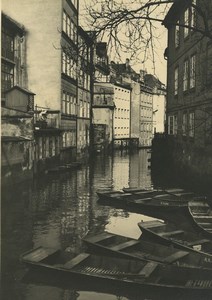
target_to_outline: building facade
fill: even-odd
[[[141,70],[140,73],[136,73],[130,65],[129,59],[126,59],[126,62],[123,64],[116,64],[113,62],[111,62],[111,81],[115,83],[120,84],[130,91],[130,101],[128,98],[128,105],[127,102],[122,102],[122,106],[120,108],[118,107],[121,112],[122,119],[124,119],[126,124],[129,116],[129,133],[128,137],[131,141],[134,146],[143,147],[150,147],[152,140],[153,136],[152,132],[153,120],[153,90],[144,80],[144,71]],[[119,128],[123,126],[118,125]],[[118,124],[121,122],[119,120]],[[118,104],[119,107],[119,101]]]
[[[113,123],[114,131],[114,145],[117,146],[122,145],[125,140],[129,140],[131,136],[130,128],[131,106],[131,89],[130,85],[127,85],[115,83],[114,86],[114,104],[115,106]]]
[[[77,145],[77,72],[78,46],[78,36],[77,32],[78,24],[78,0],[55,0],[57,1],[46,0],[41,3],[31,0],[10,1],[3,1],[2,7],[4,12],[13,17],[19,22],[23,23],[27,29],[27,62],[28,88],[33,91],[36,91],[36,98],[35,103],[37,112],[43,111],[47,114],[50,110],[57,119],[56,123],[61,131],[62,140],[60,144],[60,159],[65,162],[68,162],[76,159]],[[45,147],[46,142],[42,143]]]
[[[112,84],[110,84],[109,79],[110,71],[108,62],[107,45],[106,43],[96,41],[95,33],[91,33],[92,37],[94,41],[93,50],[94,77],[93,88],[93,92],[92,115],[92,123],[91,140],[94,150],[99,152],[103,150],[111,149],[112,145],[113,137],[113,125],[114,103],[114,89]]]
[[[5,106],[6,96],[6,92],[16,85],[27,88],[27,81],[26,58],[26,31],[23,25],[19,24],[18,22],[14,20],[10,17],[3,13],[2,14],[2,26],[1,37],[2,49],[1,56],[2,54],[1,65],[1,102],[2,106]]]
[[[139,146],[142,147],[151,147],[152,143],[153,133],[152,135],[153,119],[153,97],[152,88],[149,87],[144,84],[141,84],[140,89],[140,121],[139,126],[140,124],[140,129]]]
[[[212,5],[211,1],[184,1],[178,0],[173,4],[164,21],[164,25],[168,28],[168,47],[165,54],[167,55],[168,63],[167,100],[167,106],[168,130],[169,140],[173,148],[173,161],[189,172],[190,171],[198,176],[207,175],[212,175],[212,77],[212,43],[211,39],[207,34],[205,24],[207,24],[209,33],[212,27]],[[182,24],[183,26],[177,25]]]
[[[77,154],[79,157],[83,156],[87,154],[90,147],[91,113],[91,105],[93,89],[92,84],[93,86],[93,78],[92,80],[93,72],[93,67],[92,60],[93,56],[92,53],[93,45],[93,41],[89,35],[80,27],[78,27],[78,46],[79,50],[78,57],[78,91],[77,93],[78,97],[77,101],[78,105],[77,118]]]
[[[112,148],[113,136],[114,136],[113,131],[114,131],[113,126],[114,104],[114,88],[112,84],[105,82],[94,83],[93,103],[92,108],[93,116],[93,120],[92,118],[93,123],[94,137],[93,145],[95,150],[100,151],[104,149]]]
[[[152,126],[153,134],[158,133],[164,133],[165,131],[166,111],[166,88],[164,84],[157,78],[153,75],[151,74],[148,74],[144,75],[145,84],[150,87],[152,88],[153,102],[153,124]]]

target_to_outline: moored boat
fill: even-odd
[[[169,247],[164,245],[146,240],[142,238],[138,240],[106,232],[102,232],[102,233],[94,235],[87,235],[83,240],[91,253],[97,253],[119,257],[127,258],[136,259],[144,261],[154,261],[159,263],[168,264],[175,264],[179,266],[186,266],[195,268],[212,269],[212,260],[211,256],[206,254],[181,250],[173,247]]]
[[[117,204],[122,206],[127,209],[137,211],[138,213],[144,210],[157,211],[157,212],[162,211],[170,211],[177,210],[186,211],[189,198],[184,198],[183,196],[179,197],[162,192],[156,191],[145,191],[132,194],[130,193],[123,193],[120,191],[115,192],[97,192],[99,199],[104,201],[104,203],[113,204]]]
[[[137,211],[142,211],[142,209],[148,210],[163,211],[174,211],[178,210],[182,211],[186,211],[188,203],[188,200],[180,198],[178,199],[170,195],[165,195],[158,197],[141,199],[137,199],[130,201],[128,201],[128,207],[133,206],[133,208],[139,210]]]
[[[59,273],[64,277],[69,276],[86,282],[90,281],[101,282],[112,284],[141,288],[165,289],[189,291],[205,293],[211,293],[212,289],[212,274],[211,270],[199,270],[199,272],[193,272],[192,268],[181,267],[170,265],[163,265],[153,262],[146,262],[135,260],[112,258],[113,257],[91,255],[83,252],[75,257],[70,257],[59,250],[54,250],[42,247],[33,249],[22,255],[21,260],[25,263],[32,267],[47,271]]]
[[[167,224],[157,220],[154,221],[150,221],[142,222],[138,223],[138,225],[141,230],[143,235],[146,236],[166,245],[173,245],[178,248],[188,251],[192,251],[200,253],[205,253],[210,255],[212,261],[212,240],[205,238],[205,236],[200,233],[191,232],[185,231],[179,228],[174,224]]]
[[[206,201],[189,201],[188,206],[189,212],[191,216],[193,221],[197,228],[199,228],[199,229],[210,237],[212,237],[212,209]]]
[[[148,191],[147,190],[141,187],[133,187],[125,188],[124,186],[123,190],[124,192],[131,193],[135,193],[144,191]],[[182,193],[186,191],[183,189],[177,188],[173,188],[171,189],[166,189],[167,194],[168,193]],[[154,189],[151,191],[166,191],[162,189],[161,189]]]

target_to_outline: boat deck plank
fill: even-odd
[[[162,237],[167,237],[176,235],[184,233],[184,231],[182,230],[174,230],[176,231],[172,231],[159,233],[157,234]]]
[[[155,221],[144,222],[142,223],[142,227],[146,228],[159,227],[166,225],[165,224],[159,221],[155,220]]]
[[[29,253],[28,253],[22,257],[24,258],[22,259],[34,262],[39,262],[46,258],[52,254],[57,252],[57,250],[49,248],[44,248],[40,247],[36,249],[35,249]]]
[[[141,270],[139,273],[139,275],[146,277],[149,277],[156,268],[158,265],[157,263],[153,262],[148,262]]]
[[[102,241],[113,237],[113,235],[109,233],[105,232],[94,236],[88,237],[86,237],[85,241],[86,240],[92,243],[96,243]]]
[[[110,247],[111,251],[112,250],[118,251],[129,247],[133,246],[140,243],[138,242],[140,241],[135,240],[131,240],[126,242]]]
[[[67,262],[63,265],[63,268],[67,269],[71,269],[75,266],[77,265],[91,255],[86,253],[82,253],[80,254],[74,258]]]
[[[173,255],[170,255],[164,259],[164,262],[168,263],[172,263],[179,259],[184,257],[188,255],[189,253],[190,252],[182,251],[176,251],[178,252],[171,254]]]

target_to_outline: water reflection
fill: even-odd
[[[149,167],[150,153],[146,150],[142,150],[137,153],[131,154],[117,152],[114,156],[100,156],[92,157],[90,164],[83,166],[81,170],[63,174],[56,174],[36,179],[33,183],[28,183],[3,189],[2,198],[2,293],[1,299],[39,300],[88,299],[131,299],[117,294],[101,294],[96,292],[80,291],[82,289],[56,287],[56,282],[52,285],[42,285],[42,283],[24,282],[21,280],[28,270],[19,263],[19,255],[33,247],[42,246],[64,248],[68,247],[70,252],[74,254],[81,252],[83,248],[82,238],[89,232],[96,233],[105,230],[111,232],[136,238],[141,234],[137,222],[151,218],[143,215],[127,212],[121,209],[117,209],[107,206],[98,205],[96,190],[108,188],[119,189],[126,187],[141,186],[145,188],[152,187],[151,173]],[[42,274],[38,274],[40,280]]]

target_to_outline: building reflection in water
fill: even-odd
[[[19,299],[18,291],[22,293],[22,299],[33,300],[93,299],[119,299],[114,295],[101,295],[97,293],[76,291],[76,289],[62,289],[46,285],[22,284],[17,280],[25,270],[18,260],[21,253],[32,247],[44,246],[64,249],[68,247],[71,254],[76,254],[84,250],[82,239],[87,233],[97,233],[104,230],[118,234],[137,238],[141,233],[136,223],[148,217],[139,214],[131,213],[121,209],[116,209],[109,206],[103,206],[98,203],[97,190],[110,189],[121,189],[130,186],[141,186],[147,188],[152,187],[150,171],[148,167],[150,155],[146,150],[142,150],[132,155],[117,152],[112,156],[94,156],[88,166],[84,165],[81,170],[76,170],[70,173],[57,174],[36,179],[31,186],[27,184],[21,188],[5,191],[2,214],[4,225],[3,232],[4,270],[4,283],[7,287],[5,299]]]
[[[151,189],[152,187],[151,173],[150,166],[151,154],[148,149],[142,149],[137,153],[129,157],[129,187],[141,187],[145,189]]]

